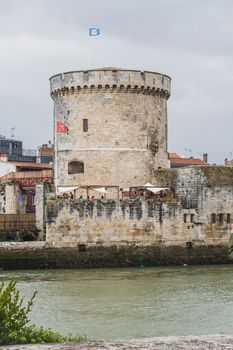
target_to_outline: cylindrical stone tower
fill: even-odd
[[[167,100],[170,95],[171,78],[166,75],[152,72],[111,68],[104,68],[86,71],[76,71],[59,74],[50,78],[51,90],[51,95],[54,101],[55,162],[55,177],[57,186],[68,185],[117,185],[123,187],[143,185],[150,180],[153,170],[168,167],[167,142]]]

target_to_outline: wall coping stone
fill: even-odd
[[[188,336],[157,337],[149,338],[132,339],[128,340],[124,339],[122,340],[104,341],[90,341],[81,343],[45,344],[23,345],[17,345],[0,347],[0,349],[8,350],[92,350],[129,350],[127,349],[136,350],[168,350],[172,348],[178,350],[188,349],[189,350],[214,350],[212,349],[224,350],[233,349],[233,335],[216,335]]]

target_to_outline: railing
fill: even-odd
[[[9,155],[8,158],[9,161],[22,162],[26,162],[35,163],[37,159],[37,157],[35,156],[31,156],[15,155]]]
[[[53,177],[50,176],[46,177],[43,176],[39,177],[34,177],[14,178],[15,181],[19,182],[21,187],[33,187],[38,183],[43,182],[52,184],[53,182]]]
[[[0,146],[0,152],[1,154],[5,154],[19,156],[25,156],[36,157],[38,151],[31,149],[13,148],[5,146]]]
[[[36,224],[35,226],[36,221],[35,214],[0,214],[0,231],[18,230],[23,229],[28,229],[35,228]]]
[[[36,150],[28,149],[22,149],[22,154],[23,156],[27,156],[36,157],[37,153],[37,151]]]

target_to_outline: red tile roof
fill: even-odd
[[[41,170],[52,169],[53,167],[51,165],[43,163],[36,163],[30,162],[32,163],[26,162],[16,162],[12,161],[11,163],[12,163],[17,167],[24,169],[32,169]]]
[[[171,158],[170,161],[172,164],[177,164],[194,165],[206,165],[206,163],[200,159],[184,158]]]
[[[207,165],[204,161],[198,158],[185,158],[181,157],[176,153],[169,153],[169,159],[171,163],[172,164],[189,165]]]

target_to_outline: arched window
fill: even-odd
[[[72,161],[68,163],[68,174],[77,174],[84,173],[84,163],[79,161]]]

